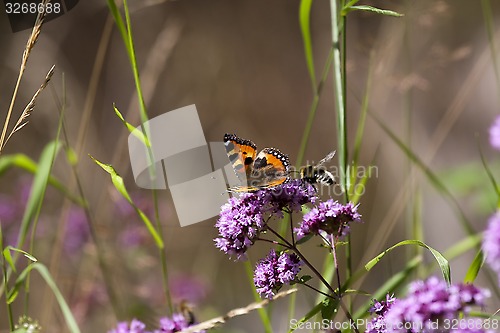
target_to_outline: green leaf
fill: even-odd
[[[11,267],[12,271],[16,272],[15,265],[15,264],[12,257],[9,248],[11,247],[7,246],[3,251],[3,256],[5,260],[9,265]]]
[[[154,239],[158,248],[163,249],[164,244],[160,236],[155,228],[149,219],[144,213],[143,211],[138,208],[132,200],[124,184],[123,178],[121,177],[111,165],[102,163],[90,155],[89,155],[92,160],[111,176],[111,179],[114,186],[118,191],[129,203],[134,209],[143,222]]]
[[[477,248],[480,244],[482,240],[482,234],[476,234],[467,237],[455,244],[449,248],[444,252],[444,256],[450,260],[451,260],[474,248]]]
[[[406,240],[400,242],[386,250],[371,260],[365,265],[365,269],[368,271],[372,269],[381,259],[381,258],[394,249],[401,246],[406,245],[416,245],[424,248],[430,251],[435,258],[439,265],[445,281],[446,281],[449,286],[451,283],[451,275],[449,263],[447,259],[438,251],[434,249],[426,244],[418,240]]]
[[[296,245],[298,245],[302,244],[306,242],[312,238],[313,234],[309,234],[296,241]]]
[[[474,259],[469,267],[464,279],[464,283],[473,283],[475,280],[480,270],[484,263],[485,258],[482,250],[479,250],[476,255]]]
[[[312,279],[312,276],[306,275],[302,276],[299,279],[299,283],[303,283],[302,284],[307,282]]]
[[[376,292],[372,294],[372,299],[376,299],[379,300],[384,299],[388,291],[393,291],[401,286],[410,275],[418,266],[422,261],[422,256],[417,256],[410,260],[404,269],[396,274],[395,274],[380,287],[378,288]],[[372,301],[370,300],[359,307],[356,313],[354,313],[353,317],[355,320],[366,317],[368,314],[368,310],[371,306]]]
[[[78,156],[74,150],[74,149],[70,147],[66,147],[65,151],[68,163],[69,163],[69,165],[73,166],[77,165],[78,161]]]
[[[468,317],[490,319],[499,321],[500,319],[500,314],[498,314],[498,309],[494,314],[481,312],[479,311],[471,311],[468,313]],[[491,326],[491,321],[490,324]]]
[[[296,322],[296,325],[290,325],[290,328],[288,332],[289,333],[293,332],[298,328],[304,323],[306,322],[321,311],[323,307],[323,302],[325,301],[321,301],[309,311],[306,315]]]
[[[362,11],[373,12],[382,15],[397,17],[405,16],[402,14],[394,11],[381,9],[367,5],[354,5],[356,6],[352,6],[344,8],[342,15],[346,15],[350,12],[355,10]]]
[[[498,199],[497,200],[498,204],[497,205],[500,209],[500,187],[496,181],[494,176],[492,172],[485,159],[481,149],[479,145],[479,151],[481,159],[483,166],[494,189]]]
[[[330,320],[335,312],[337,311],[339,304],[339,300],[337,299],[327,298],[320,304],[322,304],[321,311],[322,319],[325,319]]]
[[[26,278],[31,271],[34,270],[38,271],[47,284],[51,289],[62,311],[65,320],[70,332],[75,333],[80,333],[78,326],[74,317],[70,309],[61,293],[46,267],[40,263],[34,263],[25,268],[22,272],[17,279],[14,288],[10,291],[13,293],[18,293],[19,289],[23,285]]]
[[[5,249],[23,254],[25,257],[33,262],[37,262],[38,261],[34,256],[27,252],[21,249],[16,248],[11,246],[9,246]]]
[[[123,40],[125,40],[124,41],[126,45],[128,53],[130,51],[126,42],[128,40],[127,35],[127,31],[121,15],[116,5],[114,0],[107,0],[107,3],[111,13],[119,30]]]
[[[24,243],[27,233],[43,201],[47,185],[51,172],[54,159],[61,147],[60,143],[53,141],[47,144],[42,152],[40,157],[36,174],[34,178],[30,193],[23,216],[17,243],[17,248],[21,248]]]
[[[25,154],[13,154],[11,155],[2,155],[0,158],[0,177],[4,175],[4,173],[11,169],[11,168],[16,167],[29,172],[35,175],[38,169],[38,164]],[[83,207],[85,204],[84,200],[71,194],[63,184],[56,178],[50,175],[48,180],[48,184],[55,188],[68,198],[73,202]]]
[[[11,246],[7,246],[3,251],[3,255],[5,259],[9,264],[9,265],[14,272],[16,272],[15,265],[15,263],[11,255],[11,251],[17,252],[22,254],[27,258],[33,262],[37,262],[38,260],[33,256],[27,252],[17,248]]]
[[[150,141],[148,140],[147,136],[144,135],[143,131],[140,130],[135,127],[131,124],[126,121],[123,116],[116,107],[114,103],[113,105],[114,111],[117,116],[122,122],[130,133],[131,133],[135,136],[147,147],[151,147]]]
[[[314,61],[312,47],[312,41],[310,29],[310,14],[313,0],[302,0],[300,4],[299,15],[299,19],[302,36],[304,44],[304,48],[307,66],[311,81],[314,93],[316,92],[316,82]]]
[[[8,297],[6,301],[9,305],[13,303],[19,294],[19,291],[16,289],[9,291]]]

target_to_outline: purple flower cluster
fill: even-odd
[[[182,314],[178,313],[169,318],[165,317],[160,319],[159,324],[159,329],[152,331],[146,330],[146,325],[137,319],[133,319],[130,324],[126,322],[122,322],[118,323],[116,328],[107,332],[110,333],[173,333],[178,332],[190,326],[192,326],[186,319]],[[198,332],[200,333],[206,332],[203,330]]]
[[[284,284],[288,284],[295,280],[301,268],[302,262],[296,254],[283,253],[279,255],[272,249],[266,258],[260,260],[256,266],[254,273],[254,282],[257,292],[262,296],[268,298],[272,298],[276,293]]]
[[[498,116],[490,128],[489,134],[490,136],[490,143],[492,147],[498,150],[500,150],[500,116]]]
[[[432,326],[437,323],[441,325],[445,324],[445,320],[451,320],[459,318],[460,313],[468,314],[470,306],[483,306],[485,299],[489,296],[489,292],[475,287],[469,284],[460,284],[449,286],[443,281],[435,277],[432,277],[425,281],[417,281],[410,284],[407,298],[394,300],[382,316],[377,321],[380,329],[373,328],[369,333],[419,333],[436,332],[436,327]],[[385,311],[384,306],[379,306],[381,312]],[[476,329],[481,326],[475,325],[478,327],[466,327],[469,329]],[[457,333],[461,331],[454,330],[450,330],[450,332]],[[477,332],[487,332],[482,329]],[[474,332],[470,330],[466,331],[461,332]]]
[[[316,191],[312,185],[300,179],[296,179],[285,183],[283,185],[257,192],[262,198],[266,206],[265,209],[267,213],[278,214],[278,218],[283,216],[283,210],[290,212],[300,212],[302,208],[301,206],[308,203],[315,203],[317,196]]]
[[[341,238],[347,235],[350,231],[350,222],[361,222],[361,216],[357,211],[357,207],[350,203],[343,205],[331,199],[324,202],[320,202],[319,205],[312,209],[309,213],[305,214],[300,227],[295,229],[298,239],[299,239],[310,234],[318,234],[322,231],[337,236]]]
[[[236,256],[237,259],[245,259],[248,248],[252,246],[262,230],[264,229],[267,219],[272,216],[283,217],[283,211],[296,212],[301,211],[301,205],[308,203],[315,202],[316,198],[316,192],[312,186],[300,180],[293,180],[283,185],[250,193],[244,193],[237,197],[230,198],[228,202],[221,207],[220,216],[215,226],[218,230],[220,236],[214,240],[217,248],[231,256]]]
[[[490,266],[498,275],[499,280],[500,282],[500,211],[491,216],[488,222],[488,226],[484,233],[482,246],[486,257],[486,261]]]
[[[396,299],[393,295],[387,294],[385,301],[380,301],[374,300],[374,304],[369,310],[372,315],[374,314],[377,316],[372,319],[367,328],[366,333],[386,333],[385,324],[385,315],[389,310]]]
[[[221,208],[220,216],[215,226],[218,229],[220,237],[214,240],[217,248],[232,256],[236,256],[237,259],[245,259],[247,249],[252,246],[265,224],[264,220],[263,203],[260,197],[254,193],[244,193],[238,198],[234,197],[229,199],[228,203],[224,204]]]

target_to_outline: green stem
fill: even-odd
[[[330,0],[331,10],[333,57],[333,65],[334,87],[335,102],[337,113],[338,148],[339,152],[340,175],[341,185],[344,190],[344,195],[347,196],[347,179],[346,175],[347,167],[347,151],[346,128],[345,101],[344,103],[345,90],[343,85],[345,82],[342,76],[342,68],[343,66],[341,60],[340,36],[338,14],[337,0]],[[345,49],[342,51],[345,59]]]
[[[126,29],[126,35],[122,31],[122,36],[124,40],[129,57],[139,102],[141,121],[141,129],[146,138],[150,138],[149,132],[149,128],[145,125],[148,120],[147,111],[143,95],[138,68],[133,39],[130,17],[127,0],[123,1],[125,15]],[[170,312],[173,313],[174,311],[168,284],[168,272],[165,249],[158,248],[162,266],[162,277],[164,290]],[[153,190],[153,199],[155,207],[156,225],[157,230],[162,240],[164,240],[162,229],[159,217],[157,192]],[[149,173],[152,178],[157,172],[152,151],[150,145],[147,148],[149,163]],[[117,24],[119,28],[122,23],[120,18],[116,18]]]
[[[0,251],[2,251],[1,255],[0,256],[2,260],[2,264],[3,280],[5,288],[5,295],[7,311],[9,322],[10,332],[14,331],[14,324],[12,312],[11,304],[8,303],[8,297],[9,293],[8,284],[8,275],[5,258],[3,254],[4,247],[3,244],[3,236],[1,226],[0,224]]]
[[[339,295],[332,286],[325,279],[321,274],[307,259],[300,251],[297,246],[292,244],[277,232],[268,226],[268,230],[271,232],[289,247],[309,268],[313,273],[327,288],[334,296],[334,298],[338,300],[340,305],[346,316],[353,325],[355,332],[360,333],[353,318],[349,310],[342,300],[339,296],[340,292],[339,288]]]
[[[170,314],[174,314],[174,309],[170,292],[168,281],[168,270],[166,258],[166,253],[165,248],[158,248],[161,262],[162,266],[162,275],[164,291],[170,313]],[[163,229],[160,221],[158,200],[157,191],[153,188],[153,198],[155,214],[155,218],[157,231],[163,242]]]

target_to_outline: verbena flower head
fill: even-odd
[[[257,192],[262,196],[265,207],[266,213],[277,214],[281,218],[285,209],[290,212],[301,212],[301,206],[308,203],[315,203],[317,196],[316,191],[312,185],[300,179],[296,179],[279,186]]]
[[[341,238],[347,235],[350,231],[350,222],[361,222],[361,216],[357,211],[357,207],[350,203],[343,205],[331,199],[324,202],[320,202],[319,205],[312,209],[309,213],[305,214],[300,227],[295,229],[298,239],[310,234],[319,234],[321,230],[328,234],[332,234]]]
[[[252,246],[265,224],[264,220],[263,203],[262,198],[256,193],[244,193],[239,198],[233,197],[225,204],[221,208],[220,216],[215,226],[218,229],[220,237],[214,240],[217,248],[231,256],[236,256],[237,259],[245,259],[248,248]]]
[[[266,258],[260,260],[256,266],[254,273],[254,282],[257,292],[262,296],[266,298],[272,298],[276,293],[284,284],[288,284],[295,280],[301,268],[302,263],[296,254],[284,253],[279,255],[272,249]]]
[[[484,231],[482,247],[486,257],[486,261],[490,266],[498,275],[500,283],[500,212],[498,212],[489,218],[487,229]]]
[[[227,203],[222,206],[219,218],[215,226],[219,232],[219,237],[214,240],[217,248],[229,255],[234,256],[238,259],[245,259],[247,250],[252,246],[265,226],[266,221],[273,216],[282,218],[284,210],[291,212],[297,212],[301,210],[301,206],[307,203],[313,203],[316,199],[316,192],[312,186],[300,180],[293,180],[280,186],[249,193],[244,193],[237,197],[230,198]]]
[[[387,330],[375,331],[371,332],[404,333],[426,333],[435,332],[435,327],[430,326],[437,322],[443,325],[446,320],[457,319],[460,313],[468,314],[471,306],[483,306],[485,299],[489,296],[489,292],[469,284],[459,284],[448,286],[444,281],[434,277],[432,277],[425,281],[417,281],[410,284],[407,298],[395,300],[383,317]],[[407,323],[409,325],[401,325]]]
[[[490,136],[490,143],[492,147],[498,150],[500,150],[500,116],[498,116],[490,128],[489,134]]]

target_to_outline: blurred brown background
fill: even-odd
[[[196,104],[207,141],[220,141],[227,131],[255,141],[259,147],[277,146],[295,160],[313,95],[305,60],[298,18],[299,1],[193,1],[176,1],[130,1],[134,40],[148,111],[151,118],[185,105]],[[492,164],[497,157],[487,143],[487,129],[498,112],[499,96],[481,2],[464,0],[370,1],[364,3],[405,13],[401,19],[354,11],[348,18],[347,68],[349,140],[352,145],[370,70],[369,111],[377,115],[421,157],[434,153],[428,165],[446,182],[453,168],[480,165],[478,144]],[[28,126],[12,138],[3,154],[24,153],[36,160],[42,148],[56,136],[58,113],[54,98],[67,94],[66,125],[72,147],[81,147],[78,171],[95,218],[99,238],[106,246],[106,258],[122,310],[120,320],[138,318],[147,322],[166,313],[161,295],[161,269],[151,239],[134,251],[125,251],[114,243],[124,221],[116,216],[117,195],[108,176],[88,158],[87,153],[115,166],[130,190],[150,199],[150,192],[137,189],[130,172],[126,129],[113,113],[113,102],[133,125],[140,124],[133,77],[124,46],[104,1],[81,1],[73,10],[43,27],[20,88],[15,115],[20,113],[53,63],[57,69],[49,87],[42,94]],[[367,118],[361,160],[364,165],[375,164],[379,175],[369,181],[360,208],[365,224],[353,227],[354,262],[357,266],[406,236],[411,214],[411,199],[421,195],[425,242],[442,252],[465,236],[451,207],[420,175],[409,199],[400,201],[410,172],[408,159],[371,118]],[[168,263],[171,273],[193,275],[204,281],[206,291],[196,310],[201,321],[254,301],[242,263],[234,263],[213,246],[215,219],[181,229],[167,190],[160,193]],[[93,245],[89,240],[77,259],[62,259],[56,272],[58,284],[76,313],[83,332],[103,332],[112,327],[116,320],[102,288],[102,279]],[[20,60],[29,32],[11,33],[5,14],[0,14],[1,71],[0,80],[0,111],[5,115],[17,76]],[[322,95],[305,159],[317,160],[337,147],[333,88],[331,74]],[[473,184],[464,193],[452,182],[448,183],[477,231],[484,229],[488,215],[495,209],[482,168],[472,168],[472,172],[462,174]],[[47,266],[54,262],[52,242],[65,219],[62,195],[53,189],[47,196],[42,224],[47,236],[33,254]],[[314,1],[311,18],[316,74],[319,79],[331,44],[329,1]],[[30,315],[40,320],[47,333],[65,329],[60,312],[38,275],[34,277]],[[385,259],[359,288],[371,292],[404,266],[404,256],[396,254]],[[13,197],[26,173],[11,169],[0,179],[1,193]],[[255,332],[256,313],[232,320],[222,332]],[[462,280],[474,253],[451,262],[454,281]],[[55,163],[55,175],[69,185],[73,174],[62,154]],[[286,323],[286,300],[273,306],[277,332],[284,331]],[[301,288],[296,317],[301,317],[314,303],[314,296]],[[322,250],[310,244],[306,251],[318,266],[323,262]],[[251,250],[250,258],[255,261],[268,251],[262,245]],[[0,329],[8,328],[3,305]],[[492,1],[494,19],[500,12],[500,5]],[[481,274],[477,284],[488,286],[488,280]],[[499,306],[500,301],[493,296],[491,312]],[[21,314],[21,300],[14,308]]]

